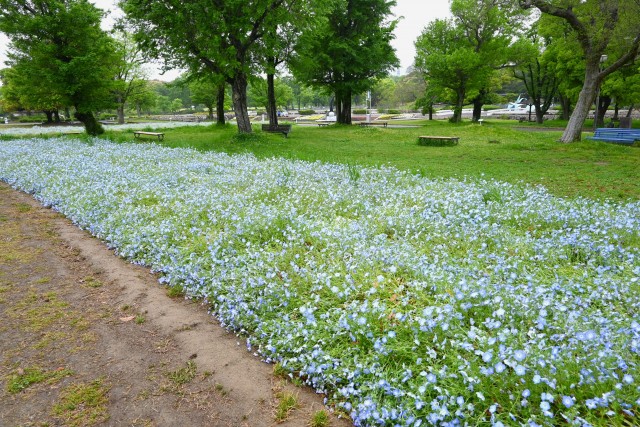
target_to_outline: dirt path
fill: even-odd
[[[197,303],[169,297],[149,271],[122,261],[100,243],[51,210],[40,207],[33,199],[0,183],[0,426],[106,425],[130,426],[308,426],[322,408],[322,398],[305,387],[298,387],[274,375],[273,368],[249,353],[237,337],[228,333]],[[351,424],[331,416],[329,420],[331,426],[346,426]],[[286,413],[286,400],[295,402],[297,407]]]

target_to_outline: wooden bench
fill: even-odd
[[[636,142],[640,141],[640,129],[611,128],[596,128],[594,135],[586,138],[587,139],[591,140],[608,142],[626,145],[632,145]]]
[[[359,125],[363,127],[374,126],[382,126],[386,128],[388,123],[389,122],[360,122]]]
[[[418,145],[429,146],[453,146],[458,144],[459,137],[434,136],[418,136]]]
[[[262,131],[266,132],[275,133],[281,133],[286,137],[284,138],[288,137],[288,133],[290,133],[292,126],[293,125],[284,125],[272,126],[268,124],[263,124],[262,127]]]
[[[141,131],[134,131],[134,136],[135,138],[139,138],[143,136],[148,136],[157,137],[158,141],[162,141],[164,138],[164,133],[153,132]]]

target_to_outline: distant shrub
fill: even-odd
[[[365,109],[353,109],[352,112],[354,114],[366,114],[367,112],[367,110]]]
[[[299,110],[298,114],[299,113],[301,115],[311,115],[315,114],[315,111],[313,110]]]
[[[18,121],[21,123],[37,123],[46,121],[46,117],[39,115],[35,116],[26,116],[20,117]]]

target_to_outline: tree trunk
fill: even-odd
[[[141,117],[141,112],[142,114],[141,107],[141,103],[137,102],[139,103],[136,103],[136,107],[137,117]]]
[[[626,116],[627,118],[631,117],[632,112],[634,108],[634,106],[635,105],[631,104],[628,109],[627,112]]]
[[[600,95],[598,102],[598,114],[597,123],[595,127],[604,127],[604,123],[606,114],[609,106],[610,106],[612,99],[608,96],[604,96]]]
[[[208,113],[207,119],[214,121],[213,120],[213,105],[207,105]]]
[[[274,74],[268,72],[267,77],[267,103],[266,107],[268,119],[270,127],[274,127],[274,128],[278,126],[277,109],[276,103],[274,81]]]
[[[351,115],[351,91],[348,89],[341,91],[336,91],[335,98],[335,102],[337,113],[337,123],[344,124],[352,124]]]
[[[466,91],[464,89],[460,89],[456,92],[457,98],[453,116],[450,120],[451,123],[460,123],[462,120],[462,110],[464,102],[465,94]]]
[[[542,124],[544,121],[544,115],[546,111],[541,106],[539,101],[535,102],[534,102],[536,121],[537,124]]]
[[[483,104],[482,100],[474,100],[473,105],[472,121],[474,122],[478,122],[481,118]]]
[[[92,136],[96,136],[104,133],[104,130],[100,123],[97,121],[92,112],[82,112],[76,111],[75,118],[84,124],[86,133]]]
[[[53,123],[53,111],[47,110],[43,112],[45,113],[47,119],[46,122],[49,123]]]
[[[56,123],[60,123],[61,121],[60,117],[59,110],[55,109],[53,113],[54,115],[54,120]]]
[[[614,114],[612,118],[613,121],[618,121],[619,119],[619,106],[618,102],[615,102],[614,107]]]
[[[223,82],[218,85],[217,100],[216,110],[217,118],[217,124],[222,126],[226,124],[226,120],[224,112],[225,92],[225,83]]]
[[[118,100],[117,111],[117,120],[118,124],[123,124],[125,123],[124,104],[119,101]]]
[[[587,64],[584,83],[574,110],[572,114],[561,138],[561,142],[567,143],[581,141],[581,136],[582,128],[587,117],[596,95],[597,89],[600,83],[599,74],[599,63],[596,62],[591,64]]]
[[[559,95],[560,102],[561,106],[561,117],[559,117],[563,120],[569,120],[571,113],[572,108],[571,106],[571,102],[569,98],[563,95]]]
[[[248,115],[247,106],[247,76],[243,73],[239,73],[233,77],[230,82],[232,87],[232,100],[239,133],[251,133],[252,131],[251,123]]]

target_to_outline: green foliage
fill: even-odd
[[[73,106],[83,119],[88,133],[94,135],[99,126],[95,126],[92,112],[112,105],[111,91],[114,86],[114,66],[117,62],[113,41],[100,27],[102,11],[89,2],[79,0],[59,1],[49,0],[37,3],[37,7],[32,7],[26,2],[0,0],[0,30],[7,34],[11,41],[9,58],[13,71],[10,77],[11,85],[21,104],[29,108],[48,110],[56,110],[65,106]]]
[[[570,121],[561,139],[564,142],[574,142],[580,140],[583,126],[601,82],[604,78],[636,59],[640,46],[640,28],[637,24],[637,17],[640,13],[640,3],[634,0],[609,0],[603,1],[589,0],[578,2],[566,2],[554,0],[527,0],[520,2],[522,6],[530,8],[534,7],[542,11],[545,22],[542,30],[562,41],[564,46],[574,46],[573,50],[563,49],[559,53],[570,53],[576,66],[584,66],[585,71],[582,80],[582,86]]]
[[[427,76],[432,93],[449,94],[454,105],[454,115],[451,122],[460,122],[462,107],[466,99],[473,102],[477,114],[482,105],[488,101],[491,90],[495,83],[496,69],[508,62],[508,48],[522,16],[522,11],[515,5],[507,2],[501,3],[490,0],[453,0],[451,4],[453,18],[433,21],[425,29],[416,42],[416,67]],[[426,96],[419,102],[418,106],[429,109],[431,96]]]
[[[300,115],[312,115],[316,114],[315,111],[316,110],[299,110],[298,113]]]
[[[123,0],[120,4],[136,30],[136,38],[149,55],[162,59],[170,68],[177,65],[188,70],[193,74],[201,74],[203,69],[212,74],[224,76],[233,89],[233,104],[239,131],[243,133],[252,132],[247,110],[247,82],[250,76],[258,72],[254,68],[257,58],[263,58],[270,49],[267,43],[261,43],[262,38],[285,19],[285,0],[264,0],[250,1],[222,0],[214,5],[205,0],[171,3],[140,0]]]
[[[267,108],[267,81],[264,79],[254,79],[250,84],[248,96],[249,96],[249,105],[253,107],[260,107]],[[274,83],[274,87],[276,102],[276,107],[282,107],[284,108],[292,102],[294,97],[292,89],[280,79],[276,78]]]
[[[351,99],[353,94],[362,93],[371,88],[376,80],[386,76],[389,70],[399,65],[391,44],[396,21],[388,21],[392,3],[385,0],[347,0],[328,4],[329,10],[326,15],[315,20],[313,28],[305,32],[301,36],[290,65],[296,78],[314,87],[322,88],[334,94],[338,123],[351,124]]]

